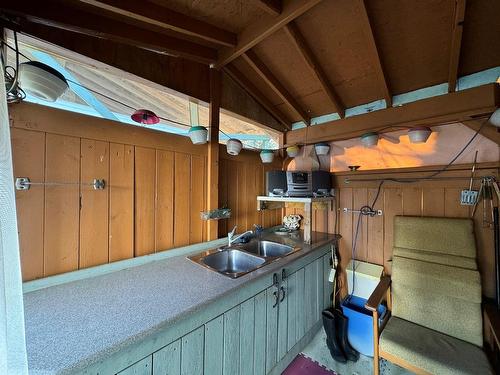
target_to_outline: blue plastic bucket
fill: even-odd
[[[364,307],[367,301],[366,299],[355,296],[348,296],[342,303],[342,310],[344,314],[348,319],[348,339],[351,346],[363,355],[373,357],[374,352],[373,319],[372,312]],[[379,328],[385,317],[387,310],[385,306],[379,305],[378,309],[379,317]]]

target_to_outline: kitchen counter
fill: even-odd
[[[145,264],[107,274],[50,287],[24,294],[27,351],[30,374],[66,374],[80,371],[145,338],[166,327],[199,311],[212,302],[240,288],[251,281],[270,273],[322,246],[337,239],[336,235],[313,232],[312,243],[308,245],[301,242],[301,238],[284,237],[273,233],[263,233],[262,239],[303,247],[299,251],[236,279],[232,279],[203,267],[185,258],[187,254]]]

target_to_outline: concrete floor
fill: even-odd
[[[368,375],[373,374],[373,358],[361,355],[357,362],[351,362],[349,361],[345,364],[339,363],[333,360],[327,347],[326,342],[326,334],[323,327],[302,352],[305,356],[310,358],[330,370],[336,371],[340,375]],[[381,375],[411,375],[412,373],[398,366],[384,360],[381,363]]]

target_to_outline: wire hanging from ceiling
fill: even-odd
[[[137,111],[138,109],[124,102],[98,91],[84,85],[78,82],[71,79],[66,78],[67,82],[77,85],[93,93],[133,111]],[[14,31],[15,47],[13,47],[7,43],[3,38],[0,43],[15,52],[16,58],[16,65],[19,66],[19,55],[29,61],[33,61],[31,58],[21,52],[18,47],[17,35]],[[181,126],[188,128],[192,128],[192,125],[181,122],[168,118],[161,116],[156,116],[161,120]],[[22,94],[17,100],[10,101],[9,103],[14,102],[19,102],[25,99],[26,95],[20,87],[19,90]],[[244,145],[248,148],[260,151],[263,149],[247,144]],[[229,138],[227,139],[235,138],[234,136],[230,136],[219,128],[219,132]],[[17,70],[11,67],[15,71],[16,86],[17,84]],[[3,48],[2,50],[2,59],[3,57]],[[207,128],[211,128],[209,125]]]

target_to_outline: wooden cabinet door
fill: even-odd
[[[277,286],[273,285],[266,290],[266,311],[267,309],[266,318],[266,366],[266,374],[276,365],[277,361],[278,337],[278,312],[279,294],[279,290]]]
[[[280,285],[279,294],[280,301],[278,307],[278,334],[277,332],[278,339],[277,350],[278,362],[283,358],[288,351],[288,310],[288,304],[289,296],[286,294],[289,292],[288,283],[288,278],[285,276],[281,281]]]

